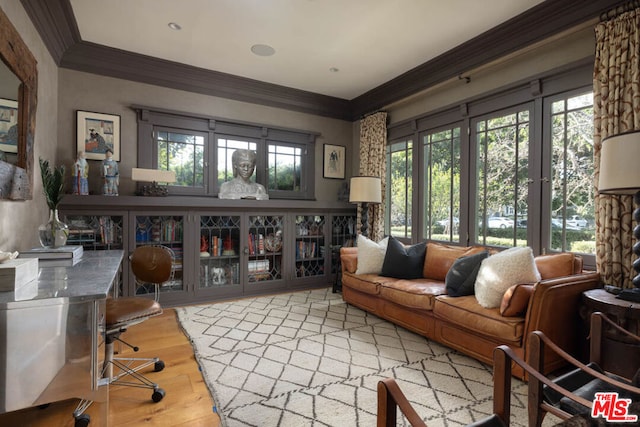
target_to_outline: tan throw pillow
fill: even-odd
[[[540,275],[537,270],[534,260],[532,249],[529,247],[513,247],[486,258],[482,263],[475,284],[475,296],[481,306],[485,308],[496,308],[500,307],[503,296],[508,288],[516,284],[536,282],[540,280]]]
[[[535,262],[538,270],[543,280],[567,276],[573,274],[574,268],[574,264],[575,254],[566,252],[568,253],[562,253],[542,255],[535,258]]]
[[[509,317],[519,316],[526,312],[530,298],[533,293],[534,284],[516,284],[508,289],[503,296],[500,308],[500,313],[502,316]]]
[[[423,277],[434,280],[445,281],[448,272],[456,259],[466,256],[481,252],[486,249],[479,247],[468,247],[452,246],[436,243],[429,242],[427,246],[423,271]]]

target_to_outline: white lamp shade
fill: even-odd
[[[132,168],[132,180],[135,181],[153,182],[172,183],[176,181],[175,171],[168,171],[152,169]]]
[[[350,181],[350,194],[349,201],[352,203],[381,203],[381,179],[377,177],[367,177],[364,176],[360,177],[353,177]]]
[[[609,137],[603,141],[600,154],[599,193],[604,194],[625,194],[634,195],[640,188],[640,172],[639,168],[640,154],[640,132],[636,131]]]

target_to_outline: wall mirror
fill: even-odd
[[[13,200],[24,200],[31,199],[33,191],[34,155],[33,151],[37,97],[37,62],[17,31],[3,11],[0,9],[0,74],[0,199]]]

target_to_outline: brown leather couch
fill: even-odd
[[[532,331],[539,330],[568,352],[578,356],[583,345],[585,337],[582,332],[579,308],[582,292],[599,286],[600,273],[583,271],[582,257],[567,253],[539,256],[534,259],[542,278],[537,284],[520,287],[527,292],[514,292],[510,302],[514,305],[520,304],[522,312],[516,315],[502,315],[499,308],[484,308],[479,304],[474,295],[455,297],[447,296],[445,278],[449,269],[457,258],[477,252],[487,248],[450,246],[436,243],[427,243],[423,274],[424,278],[408,280],[386,277],[374,274],[355,274],[357,267],[357,247],[341,248],[342,282],[342,295],[344,301],[424,336],[448,346],[488,364],[492,364],[494,348],[499,345],[508,345],[521,357],[528,361],[529,357],[526,340]],[[551,372],[566,364],[562,359],[549,352],[545,357],[545,372]],[[524,379],[524,370],[514,365],[512,374]]]

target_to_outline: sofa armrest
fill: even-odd
[[[341,247],[340,252],[341,268],[343,273],[347,272],[351,273],[355,273],[357,269],[357,261],[358,247]]]
[[[525,340],[535,330],[541,331],[555,343],[570,354],[577,355],[583,343],[585,337],[581,334],[582,326],[579,314],[582,293],[587,290],[600,287],[600,274],[596,272],[591,272],[540,281],[534,288],[533,294],[530,300],[525,319],[525,328],[523,336]],[[544,356],[549,359],[544,363],[548,366],[553,366],[552,359],[557,359],[557,355],[550,352]],[[529,359],[528,342],[522,342],[525,350],[525,360]]]

